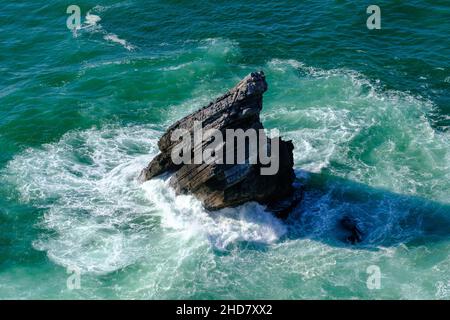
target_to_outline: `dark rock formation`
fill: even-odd
[[[225,134],[225,129],[264,129],[260,119],[260,112],[262,108],[263,94],[267,89],[267,85],[263,71],[249,74],[232,89],[208,105],[178,121],[171,126],[160,139],[158,145],[161,153],[157,155],[143,171],[140,176],[141,181],[145,181],[165,172],[175,172],[171,178],[170,183],[178,194],[192,194],[202,201],[205,207],[210,210],[215,210],[231,206],[236,206],[249,201],[255,201],[265,204],[271,204],[278,203],[276,212],[281,212],[282,217],[286,215],[286,210],[293,206],[293,202],[299,201],[299,197],[294,192],[292,185],[295,177],[293,169],[293,142],[279,139],[279,150],[277,160],[279,164],[279,169],[274,175],[261,175],[261,169],[270,165],[263,165],[259,159],[256,163],[230,164],[211,163],[191,164],[176,164],[172,161],[171,152],[180,141],[172,141],[171,137],[176,129],[183,129],[188,130],[192,138],[194,134],[194,122],[201,121],[203,130],[216,129]],[[257,151],[262,147],[266,148],[271,156],[273,139],[265,137],[265,146],[258,142]],[[205,149],[212,141],[206,140],[199,145],[194,144],[189,150],[192,155],[199,148]],[[235,152],[236,143],[231,146],[224,140],[222,146],[224,153]],[[248,151],[245,159],[249,158]]]
[[[356,219],[350,216],[345,216],[340,220],[340,224],[342,228],[348,232],[349,232],[349,234],[346,239],[348,243],[355,244],[361,242],[363,238],[363,234],[358,224]]]

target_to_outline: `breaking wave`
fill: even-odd
[[[277,127],[284,136],[294,140],[297,178],[307,186],[304,200],[287,224],[275,218],[260,205],[253,203],[215,213],[206,212],[197,200],[190,196],[176,196],[168,186],[167,176],[140,184],[135,180],[140,171],[157,152],[157,140],[162,133],[161,128],[203,105],[223,90],[223,82],[233,83],[240,77],[231,71],[225,62],[240,57],[237,43],[220,38],[194,42],[195,49],[178,51],[173,55],[145,60],[148,74],[157,74],[154,80],[163,87],[175,79],[190,89],[190,94],[180,102],[168,103],[159,125],[109,126],[82,131],[69,131],[58,141],[24,151],[13,159],[2,172],[2,180],[14,186],[21,201],[43,209],[40,226],[45,231],[33,244],[36,249],[45,251],[50,259],[61,266],[77,267],[85,274],[102,275],[132,267],[137,269],[136,281],[127,284],[134,290],[117,293],[122,297],[166,298],[179,297],[180,289],[189,298],[201,292],[213,292],[224,298],[233,298],[237,292],[246,297],[268,297],[263,292],[275,292],[278,297],[308,297],[337,266],[348,270],[357,269],[361,263],[380,263],[397,254],[397,262],[409,260],[403,253],[426,254],[409,244],[423,236],[440,236],[430,227],[429,217],[436,217],[447,227],[448,201],[450,186],[450,133],[434,131],[429,115],[434,107],[430,101],[406,93],[381,90],[377,82],[349,69],[323,70],[307,66],[296,60],[270,60],[264,67],[269,83],[262,118],[266,128]],[[363,245],[350,248],[340,241],[336,226],[340,217],[348,214],[358,217],[366,234]],[[284,275],[298,276],[304,287],[285,289],[275,284],[285,281]],[[327,278],[332,285],[348,286],[354,278],[343,271],[338,278]],[[444,256],[433,266],[436,277],[444,275],[449,258]],[[90,65],[84,70],[123,67],[122,62]],[[227,78],[220,81],[201,81],[197,79],[217,76],[217,62]],[[246,291],[246,284],[253,288],[256,283],[260,289],[261,295]],[[91,28],[99,25],[100,17],[90,16]],[[256,66],[240,65],[244,73],[253,70]],[[420,275],[421,269],[410,268],[409,274]],[[140,59],[127,61],[126,64],[140,64]],[[316,297],[327,297],[326,289]]]
[[[66,133],[58,142],[45,145],[39,149],[29,149],[9,163],[6,170],[8,181],[16,186],[22,201],[46,209],[40,225],[51,232],[34,242],[35,248],[46,251],[50,259],[63,266],[77,267],[84,273],[104,274],[118,270],[152,255],[152,248],[148,246],[155,241],[153,230],[158,224],[181,241],[195,238],[208,243],[218,250],[225,250],[234,242],[272,243],[285,233],[285,227],[260,205],[252,203],[233,209],[225,209],[219,213],[211,215],[203,209],[200,202],[190,196],[175,196],[168,186],[166,180],[156,179],[141,185],[135,179],[157,151],[157,138],[161,133],[150,126],[120,128],[111,127]],[[181,244],[179,250],[184,250]]]

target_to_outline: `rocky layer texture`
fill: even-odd
[[[271,161],[278,161],[279,165],[277,173],[270,175],[261,175],[261,168],[270,166],[261,164],[259,160],[255,163],[227,164],[214,163],[188,164],[175,164],[171,156],[173,149],[181,142],[172,140],[172,135],[176,129],[188,130],[193,140],[195,123],[201,122],[204,131],[211,129],[216,129],[223,133],[224,138],[226,129],[264,129],[260,119],[260,113],[263,106],[263,94],[268,88],[263,71],[252,73],[239,82],[235,87],[203,108],[187,116],[170,126],[160,139],[158,144],[160,152],[141,173],[140,180],[145,181],[166,172],[174,172],[169,182],[178,194],[192,194],[202,201],[205,207],[210,210],[215,210],[231,206],[236,206],[249,201],[256,201],[263,204],[267,204],[280,216],[284,216],[298,199],[292,186],[295,177],[293,169],[293,145],[291,141],[279,140],[279,153]],[[207,139],[199,144],[193,143],[189,151],[193,155],[197,148],[205,149],[212,141]],[[226,154],[230,152],[236,152],[237,143],[230,144],[225,140],[221,146]],[[270,155],[273,140],[266,137],[263,143],[257,144],[257,152],[262,147],[267,148]],[[250,153],[246,152],[247,161]]]

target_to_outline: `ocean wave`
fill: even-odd
[[[233,209],[225,209],[215,214],[208,214],[199,201],[190,196],[176,196],[168,186],[167,180],[156,179],[140,185],[136,179],[140,171],[157,151],[157,138],[161,133],[150,126],[138,126],[121,128],[111,127],[66,133],[58,142],[44,145],[38,149],[29,149],[8,163],[3,178],[17,189],[21,201],[44,209],[45,213],[39,225],[48,231],[33,243],[36,249],[46,251],[49,258],[59,265],[79,268],[83,273],[106,274],[151,257],[156,246],[171,246],[174,255],[179,255],[194,238],[197,242],[196,246],[203,244],[221,250],[227,250],[230,245],[241,242],[249,242],[270,244],[278,240],[286,231],[283,225],[260,205],[252,203]],[[166,236],[160,238],[151,231],[160,226],[168,230]],[[178,239],[178,245],[174,247],[173,240],[168,241],[166,237]]]
[[[230,244],[238,242],[247,242],[267,244],[274,243],[286,233],[286,229],[282,222],[274,217],[271,213],[265,210],[265,207],[256,203],[250,203],[234,208],[223,209],[213,213],[208,212],[204,209],[199,201],[192,196],[175,196],[174,192],[168,187],[168,179],[158,179],[146,182],[143,186],[148,198],[159,210],[162,214],[162,226],[168,228],[182,231],[183,236],[187,238],[198,236],[203,236],[210,240],[214,247],[221,250],[226,250]]]
[[[83,131],[76,131],[65,134],[59,142],[45,145],[38,149],[29,149],[7,164],[5,174],[7,182],[15,186],[22,201],[47,210],[40,224],[56,236],[45,234],[34,242],[35,249],[45,250],[52,261],[64,266],[75,266],[84,272],[99,273],[106,273],[125,267],[142,257],[142,250],[145,228],[145,224],[151,221],[151,210],[139,190],[136,176],[148,161],[148,154],[155,154],[157,132],[150,126],[139,127],[94,129]],[[142,225],[136,225],[135,220],[141,221]]]
[[[97,71],[102,68],[107,67],[108,74],[115,73],[108,67],[123,65],[130,65],[128,70],[127,68],[120,69],[128,72],[132,67],[134,72],[139,72],[138,76],[145,74],[147,78],[146,82],[150,83],[155,82],[155,87],[186,86],[184,91],[189,91],[193,84],[198,85],[192,95],[200,95],[204,97],[205,93],[211,92],[210,99],[214,98],[211,94],[220,95],[224,85],[217,82],[217,74],[230,74],[238,80],[238,76],[234,74],[228,62],[239,59],[240,53],[239,47],[237,43],[226,39],[218,38],[194,41],[187,41],[180,43],[172,43],[168,45],[160,50],[156,50],[149,54],[140,52],[118,59],[84,62],[79,72],[79,76],[83,76],[90,71]],[[127,46],[128,44],[110,34],[102,34],[110,41],[121,41],[123,45]]]
[[[263,112],[262,118],[269,124],[281,124],[280,131],[288,137],[294,140],[296,165],[312,172],[327,170],[336,175],[376,187],[380,187],[403,194],[417,195],[448,203],[448,197],[450,170],[450,140],[449,133],[434,130],[428,116],[434,112],[435,107],[431,101],[410,93],[391,90],[383,90],[377,80],[373,81],[355,71],[344,69],[325,70],[308,66],[295,60],[285,60],[275,59],[268,62],[268,76],[271,80],[271,88],[274,101]],[[340,167],[352,170],[339,170]]]
[[[351,279],[344,273],[339,277],[331,276],[336,266],[350,270],[360,270],[363,263],[380,263],[407,250],[416,251],[407,243],[426,235],[425,214],[445,216],[445,210],[421,200],[413,201],[406,194],[448,203],[450,153],[448,134],[434,131],[426,116],[434,107],[429,101],[406,93],[382,90],[377,83],[352,70],[321,70],[293,60],[270,60],[265,67],[270,88],[265,98],[262,119],[268,127],[278,127],[283,134],[294,141],[297,178],[308,186],[303,201],[286,223],[276,219],[261,205],[253,203],[212,213],[203,209],[199,201],[190,196],[176,196],[168,186],[168,176],[140,184],[135,180],[140,171],[157,153],[157,139],[163,133],[160,129],[205,104],[223,91],[222,80],[232,83],[238,76],[232,72],[225,73],[227,78],[216,82],[192,80],[203,76],[212,78],[225,63],[230,56],[222,54],[221,48],[229,47],[232,53],[237,45],[227,41],[209,40],[200,45],[196,43],[173,53],[178,57],[194,52],[200,55],[186,55],[186,61],[144,57],[126,60],[130,64],[141,63],[153,72],[158,70],[155,81],[175,72],[176,77],[163,80],[179,79],[177,72],[159,69],[198,60],[204,63],[203,69],[183,79],[191,91],[178,103],[167,105],[159,125],[112,127],[68,132],[58,141],[24,151],[13,159],[1,173],[1,181],[15,187],[21,202],[40,208],[45,212],[40,221],[41,233],[33,243],[35,248],[46,252],[50,260],[64,267],[77,267],[85,274],[102,275],[134,267],[127,292],[117,290],[119,297],[161,298],[177,296],[181,289],[185,297],[194,297],[202,290],[218,290],[217,296],[234,298],[233,292],[245,292],[246,281],[260,281],[263,288],[269,290],[287,275],[297,277],[305,287],[317,288],[325,276],[331,285],[347,285]],[[347,246],[337,231],[338,219],[347,214],[357,217],[365,232],[364,243],[354,247]],[[290,291],[277,286],[280,296],[289,298]],[[124,60],[88,65],[86,69],[99,67]],[[449,258],[443,256],[439,266],[444,269]],[[265,279],[270,279],[270,288],[265,287]],[[397,259],[408,263],[408,256]],[[326,290],[316,296],[326,297]],[[222,288],[237,288],[232,292]],[[222,64],[217,67],[211,60]]]

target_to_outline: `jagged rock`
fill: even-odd
[[[170,126],[158,142],[158,146],[161,151],[140,174],[140,181],[146,181],[165,172],[174,172],[169,183],[178,194],[192,194],[202,201],[205,207],[210,210],[215,210],[231,206],[236,206],[249,201],[255,201],[265,204],[274,204],[278,203],[281,208],[282,215],[286,215],[285,210],[291,207],[295,201],[299,201],[298,196],[294,195],[292,184],[295,177],[293,169],[293,145],[291,141],[279,140],[279,150],[278,155],[279,171],[272,175],[262,175],[260,169],[269,165],[262,165],[260,161],[256,163],[232,164],[209,163],[193,164],[175,164],[172,160],[171,154],[174,148],[180,142],[171,140],[172,135],[176,129],[188,130],[193,137],[194,125],[195,121],[201,121],[203,130],[216,129],[225,134],[225,129],[264,129],[260,119],[260,114],[263,104],[263,94],[268,88],[263,71],[250,74],[225,94],[201,109],[189,115]],[[208,140],[189,148],[191,155],[199,148],[204,149],[212,142]],[[225,140],[222,146],[225,153],[236,153],[235,144],[231,147]],[[270,153],[273,140],[265,138],[266,147]],[[257,149],[259,151],[263,144],[258,144]],[[248,161],[249,154],[245,153]]]

